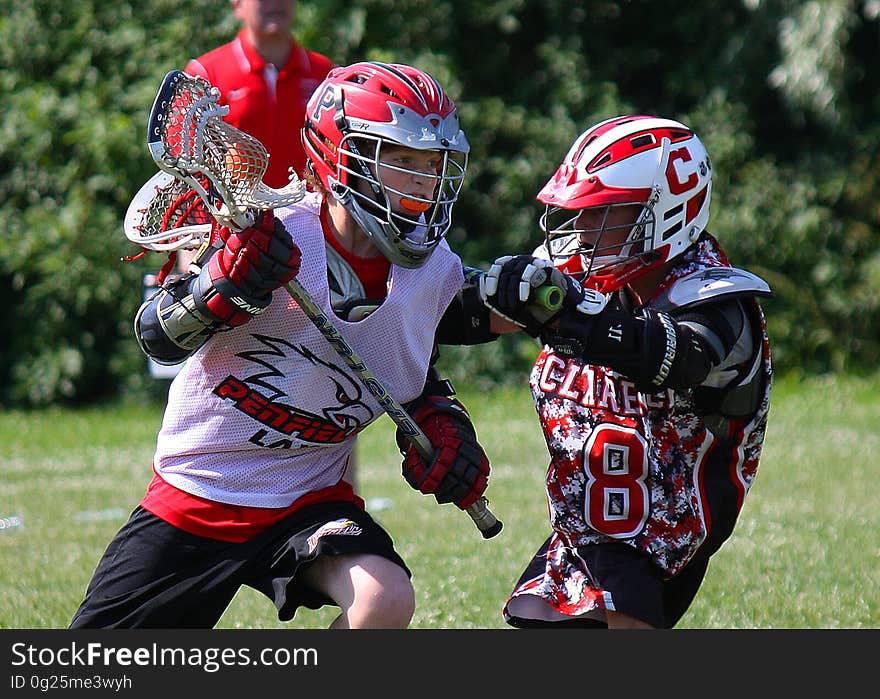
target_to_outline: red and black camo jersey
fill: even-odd
[[[726,433],[713,433],[695,406],[692,390],[664,390],[651,394],[639,392],[633,382],[609,368],[557,356],[551,348],[545,345],[532,370],[530,384],[551,459],[546,482],[552,526],[567,547],[621,541],[645,551],[670,577],[680,570],[708,537],[714,524],[729,532],[756,473],[769,413],[771,368],[766,323],[757,301],[749,299],[759,333],[755,340],[763,359],[764,392],[754,415],[722,422]],[[688,252],[659,287],[655,298],[678,279],[707,267],[730,266],[716,240],[707,235]],[[718,471],[731,494],[726,521],[713,523],[707,504],[707,477],[718,480]]]

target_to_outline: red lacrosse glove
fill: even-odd
[[[411,417],[427,436],[435,451],[431,462],[427,462],[398,428],[396,435],[397,443],[404,457],[402,465],[403,476],[413,488],[425,494],[433,494],[440,504],[452,502],[461,509],[465,509],[478,500],[486,490],[490,468],[489,462],[483,449],[477,441],[476,433],[465,408],[459,401],[443,396],[423,396],[409,406]]]
[[[282,223],[268,210],[253,227],[241,231],[223,230],[220,235],[225,244],[204,265],[194,286],[193,293],[196,308],[212,320],[232,327],[240,325],[263,312],[270,304],[273,291],[287,283],[296,276],[300,268],[301,252]]]

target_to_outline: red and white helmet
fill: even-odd
[[[420,267],[451,228],[453,203],[457,200],[466,171],[469,144],[459,124],[457,108],[435,79],[422,71],[407,65],[362,62],[334,68],[313,93],[307,105],[302,139],[310,168],[326,189],[342,203],[381,252],[394,264],[410,268]],[[443,157],[431,198],[418,198],[418,213],[407,215],[392,211],[389,193],[412,198],[409,194],[385,188],[378,164],[385,143],[421,150],[437,150]],[[413,172],[404,168],[395,168],[403,172]]]
[[[577,138],[554,175],[536,197],[547,206],[540,220],[550,258],[559,264],[577,254],[590,285],[606,293],[617,289],[645,273],[680,255],[695,242],[708,223],[712,180],[711,164],[706,149],[696,135],[684,124],[670,119],[648,116],[621,116],[600,122]],[[627,227],[632,227],[624,245],[602,246],[602,234],[610,230],[606,226],[590,231],[593,243],[586,245],[579,238],[585,231],[577,227],[576,221],[581,210],[605,206],[605,217],[610,207],[641,205],[641,212]]]

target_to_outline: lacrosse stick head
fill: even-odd
[[[465,176],[469,144],[460,127],[457,108],[434,78],[420,70],[406,65],[363,62],[333,69],[313,93],[307,105],[302,138],[309,165],[326,190],[339,200],[377,247],[392,263],[409,268],[421,267],[452,226],[452,212]],[[415,165],[420,158],[384,157],[387,152],[402,148],[436,155],[436,165],[429,170]],[[430,181],[429,191],[410,192],[405,184],[393,184],[391,180],[401,181],[401,176]]]
[[[153,104],[147,131],[147,141],[151,156],[161,169],[186,181],[205,201],[210,211],[221,224],[241,228],[253,225],[256,211],[282,207],[299,201],[305,195],[305,184],[292,175],[289,183],[281,189],[270,188],[261,181],[268,165],[269,153],[260,141],[223,121],[230,108],[219,105],[220,91],[204,79],[178,71],[171,71],[165,76]]]
[[[183,249],[197,249],[211,237],[213,217],[199,194],[185,182],[164,171],[160,171],[151,177],[139,190],[130,203],[124,218],[124,233],[129,240],[144,249],[153,251],[168,252]]]

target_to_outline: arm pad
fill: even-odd
[[[564,313],[556,331],[541,338],[561,355],[578,356],[588,363],[609,367],[633,380],[641,391],[652,392],[667,388],[686,388],[700,384],[711,371],[713,354],[705,338],[686,325],[680,324],[668,314],[649,310],[636,315],[620,310],[607,309],[593,317],[569,313]]]
[[[438,344],[449,345],[473,345],[486,343],[497,339],[498,336],[490,331],[490,309],[483,303],[477,283],[466,282],[453,299],[441,319],[436,332],[435,339]]]
[[[201,347],[220,328],[220,324],[212,321],[197,309],[192,291],[197,277],[192,274],[186,274],[176,280],[168,282],[140,306],[134,322],[135,336],[143,352],[159,364],[174,364],[181,361]]]

